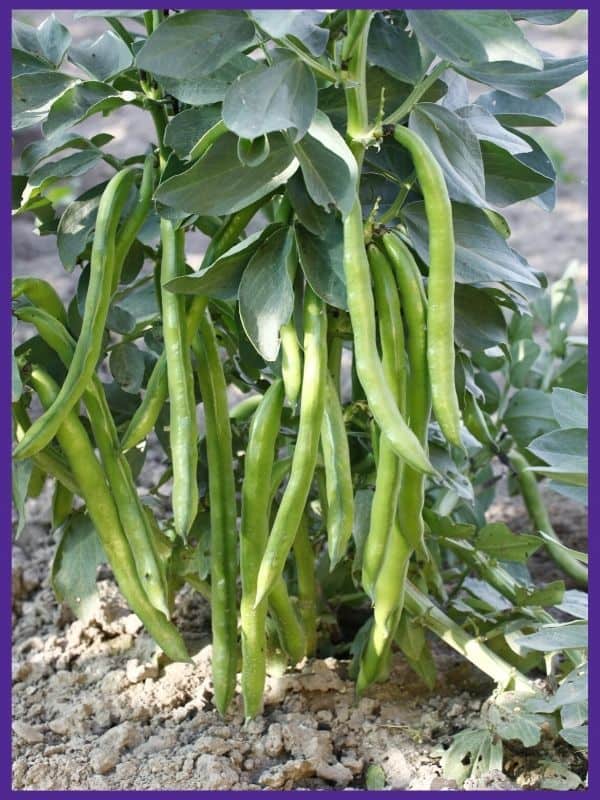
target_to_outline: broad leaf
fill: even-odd
[[[192,74],[186,77],[174,78],[159,75],[155,76],[158,82],[166,92],[182,102],[195,106],[206,105],[222,101],[231,83],[240,75],[253,68],[256,62],[241,53],[235,55],[225,64],[208,76],[197,77]]]
[[[515,393],[508,404],[503,420],[510,434],[520,446],[526,446],[537,437],[556,428],[556,421],[554,415],[550,395],[540,390],[524,388]]]
[[[503,750],[501,740],[486,729],[467,729],[454,736],[450,748],[443,753],[442,760],[442,767],[445,777],[456,781],[457,785],[462,785],[469,776],[476,778],[493,770],[502,770]]]
[[[308,193],[301,172],[297,171],[286,184],[286,193],[289,199],[293,209],[298,219],[306,229],[319,236],[323,235],[328,228],[331,220],[331,214],[323,210],[324,209],[313,202]]]
[[[447,60],[456,65],[508,61],[538,69],[542,68],[542,61],[539,53],[525,38],[521,30],[513,21],[508,12],[487,10],[452,11],[438,10],[433,13],[428,10],[423,11],[407,11],[408,20],[419,39],[441,58]]]
[[[220,106],[215,105],[198,108],[192,108],[181,112],[170,119],[165,131],[165,144],[173,149],[180,158],[186,158],[199,139],[222,118]]]
[[[588,428],[588,401],[586,395],[568,389],[558,388],[554,388],[551,395],[553,412],[556,419],[561,428]]]
[[[534,633],[520,636],[515,639],[517,644],[532,650],[547,652],[552,652],[567,649],[573,649],[588,648],[588,627],[586,622],[570,622],[568,623],[543,625]]]
[[[107,113],[130,102],[135,98],[135,94],[129,91],[118,92],[108,84],[95,81],[88,81],[79,83],[69,89],[52,104],[47,119],[43,125],[44,136],[48,137],[56,135],[81,122],[96,113]]]
[[[52,15],[47,18],[36,28],[17,20],[13,20],[13,47],[20,48],[35,56],[43,59],[53,66],[59,66],[71,41],[71,35],[65,26]]]
[[[494,116],[481,106],[469,105],[456,110],[457,115],[466,120],[480,141],[489,142],[507,151],[512,154],[523,153],[531,150],[531,146],[522,138],[509,131],[500,124]]]
[[[137,67],[157,75],[178,79],[192,78],[196,79],[209,75],[228,62],[233,55],[242,51],[252,44],[255,38],[254,26],[242,11],[210,10],[195,10],[171,15],[158,26],[137,54],[136,63]]]
[[[527,446],[530,452],[549,465],[552,469],[551,471],[544,468],[535,468],[543,474],[552,474],[555,478],[559,478],[568,483],[573,483],[577,485],[586,485],[588,468],[588,443],[587,430],[580,428],[561,428],[538,437]]]
[[[562,612],[579,619],[588,620],[589,613],[588,602],[588,596],[586,592],[574,589],[566,591],[561,603],[556,606]]]
[[[15,78],[22,75],[48,71],[49,67],[47,62],[18,48],[12,48],[12,77]]]
[[[419,80],[424,70],[418,41],[405,30],[387,21],[381,13],[376,13],[372,21],[369,32],[367,59],[370,64],[380,67],[399,80],[414,84]]]
[[[481,528],[475,541],[476,547],[490,556],[500,561],[510,561],[525,562],[539,549],[542,543],[538,537],[526,534],[514,534],[505,523],[490,523]]]
[[[330,305],[343,309],[347,309],[345,277],[343,266],[343,225],[337,217],[330,215],[329,223],[325,231],[321,235],[316,235],[300,225],[295,226],[296,245],[301,266],[308,282],[317,295]]]
[[[48,161],[33,170],[30,175],[28,185],[29,189],[38,189],[42,192],[46,186],[53,181],[84,174],[96,165],[103,155],[101,151],[96,149],[87,149],[72,154],[56,161]]]
[[[132,53],[122,39],[112,31],[105,31],[94,41],[83,42],[80,46],[71,47],[68,59],[86,71],[93,78],[98,81],[107,81],[114,77],[131,66],[133,61]]]
[[[266,239],[252,257],[242,276],[239,288],[239,302],[240,316],[247,335],[259,354],[267,361],[275,361],[279,352],[280,342],[279,332],[282,325],[290,319],[294,304],[294,293],[287,267],[287,259],[292,243],[292,234],[290,229],[283,229],[274,233]]]
[[[12,82],[12,129],[23,129],[39,123],[46,118],[51,103],[70,87],[77,80],[73,77],[53,71],[46,71],[29,74],[22,74],[14,78]]]
[[[516,64],[511,61],[504,61],[461,68],[461,72],[474,80],[523,98],[535,98],[546,94],[553,89],[566,83],[587,70],[587,56],[578,56],[562,59],[543,55],[544,63],[543,69],[539,70]]]
[[[30,173],[40,161],[65,149],[95,149],[108,143],[114,138],[109,134],[99,134],[88,139],[74,132],[65,132],[49,139],[43,138],[31,143],[24,148],[21,154],[21,164],[24,171]]]
[[[324,53],[329,36],[329,31],[318,26],[326,16],[326,12],[314,9],[292,10],[269,10],[264,11],[254,10],[250,12],[252,17],[265,32],[275,39],[283,39],[286,35],[298,40],[315,56],[319,56]]]
[[[532,11],[528,10],[517,10],[509,12],[514,20],[524,20],[533,24],[544,25],[554,25],[565,21],[575,14],[575,10],[549,10],[545,11],[539,10]]]
[[[505,692],[495,697],[486,710],[486,722],[492,726],[494,731],[503,739],[520,741],[526,747],[531,747],[539,743],[541,736],[541,729],[546,720],[544,716],[527,711],[523,704],[524,695],[514,692]]]
[[[111,351],[109,361],[109,368],[112,375],[119,386],[126,392],[133,394],[137,394],[140,390],[143,383],[145,368],[145,363],[143,354],[133,342],[120,342]]]
[[[492,91],[479,96],[475,103],[484,108],[492,114],[504,125],[515,127],[554,126],[563,122],[564,115],[559,105],[550,96],[543,96],[525,99],[503,91]]]
[[[298,162],[289,144],[281,134],[270,135],[270,154],[259,166],[251,167],[241,164],[237,155],[237,136],[228,133],[222,136],[200,160],[196,161],[190,169],[161,183],[156,193],[156,199],[165,205],[187,214],[220,215],[232,213],[265,196],[288,180],[298,167]]]
[[[20,461],[13,460],[12,465],[12,478],[11,482],[12,492],[12,500],[17,517],[17,523],[13,538],[18,539],[26,522],[25,506],[30,478],[32,473],[33,463],[31,459],[18,460]]]
[[[251,140],[271,131],[291,130],[294,141],[301,139],[309,128],[316,110],[317,100],[317,88],[313,73],[302,60],[290,53],[281,56],[273,66],[258,65],[251,71],[239,76],[228,89],[223,102],[223,119],[228,128],[239,136]]]
[[[506,323],[503,315],[497,304],[493,301],[485,291],[465,284],[457,284],[455,291],[455,339],[460,346],[468,350],[477,352],[506,342]]]
[[[57,249],[63,266],[68,270],[72,270],[75,266],[80,255],[84,250],[91,237],[94,227],[98,208],[100,201],[100,191],[87,196],[82,197],[72,202],[64,211],[60,220],[57,233]]]

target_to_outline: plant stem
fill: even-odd
[[[276,44],[293,52],[310,67],[315,72],[321,76],[335,84],[339,83],[339,77],[337,73],[322,64],[304,51],[287,38],[279,39],[272,39]]]
[[[407,180],[401,183],[401,187],[396,198],[388,210],[388,211],[381,215],[377,223],[384,226],[397,217],[416,179],[416,175],[414,170]]]
[[[443,72],[447,69],[449,65],[447,61],[441,61],[421,82],[416,85],[401,106],[384,120],[383,125],[392,125],[399,122],[408,115],[414,106],[434,83]]]
[[[342,55],[342,61],[348,61],[352,56],[365,27],[370,25],[374,12],[366,10],[349,11],[347,12],[348,18],[348,23],[347,28],[348,32],[343,44]]]
[[[371,16],[369,16],[362,27],[358,38],[353,49],[353,53],[348,64],[345,92],[347,111],[347,135],[351,149],[356,159],[360,176],[366,141],[370,138],[366,85],[367,42]]]

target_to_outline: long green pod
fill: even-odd
[[[398,287],[406,329],[406,346],[409,370],[409,379],[407,383],[407,414],[411,428],[426,451],[427,447],[427,435],[431,409],[427,360],[427,303],[419,270],[411,252],[395,233],[385,233],[380,241],[393,269]],[[404,535],[421,558],[426,558],[422,512],[424,501],[425,480],[423,475],[406,466],[403,473],[398,512],[398,520]]]
[[[293,318],[280,328],[281,349],[282,360],[281,367],[286,399],[292,407],[296,406],[300,395],[302,380],[302,354]]]
[[[266,640],[265,625],[267,609],[266,600],[255,608],[256,584],[258,571],[267,540],[269,527],[269,494],[264,491],[264,479],[272,471],[275,454],[275,447],[280,428],[284,394],[282,382],[278,380],[273,383],[263,397],[252,419],[244,462],[244,476],[241,492],[240,552],[240,569],[242,592],[240,608],[242,656],[242,669],[241,682],[245,718],[251,718],[261,712],[266,674]]]
[[[212,323],[207,312],[200,322],[197,336],[192,339],[204,411],[209,479],[209,492],[211,531],[210,546],[211,572],[211,611],[213,647],[212,665],[215,705],[222,714],[227,709],[235,691],[237,651],[236,564],[237,559],[236,502],[231,430],[227,400],[227,385],[219,356],[218,345]]]
[[[122,440],[121,446],[124,451],[132,448],[145,438],[154,427],[168,395],[166,356],[164,351],[157,361],[149,378],[143,400],[131,419]],[[202,262],[202,267],[206,267],[231,247],[237,240],[250,220],[262,205],[257,202],[237,212],[230,217],[219,234],[213,239],[206,252]],[[186,332],[188,339],[192,341],[208,305],[208,298],[197,294],[192,299],[186,314]]]
[[[357,197],[351,212],[344,222],[344,268],[346,280],[348,306],[353,330],[354,344],[354,363],[358,377],[366,395],[373,416],[395,452],[415,469],[428,473],[435,472],[418,439],[410,429],[399,410],[392,391],[386,380],[376,344],[375,311],[371,284],[369,263],[365,248],[361,207]]]
[[[399,409],[403,410],[406,379],[404,340],[401,311],[394,275],[386,258],[373,244],[367,249],[372,273],[384,374]],[[363,588],[374,600],[375,586],[395,520],[397,511],[402,465],[400,460],[392,448],[384,432],[380,438],[375,489],[371,510],[369,530],[363,552],[362,577]]]
[[[139,617],[153,638],[171,659],[177,661],[189,661],[189,657],[181,635],[174,625],[150,603],[138,576],[135,561],[121,523],[115,503],[106,483],[105,474],[95,454],[88,436],[75,411],[70,411],[65,416],[57,432],[57,439],[68,461],[79,486],[80,492],[108,559],[118,585],[131,608]],[[51,406],[60,392],[53,380],[42,370],[36,367],[31,373],[30,381],[45,408]]]
[[[257,604],[266,596],[281,575],[288,555],[292,546],[309,493],[317,459],[320,434],[325,402],[327,367],[327,344],[326,335],[327,319],[323,302],[307,284],[304,299],[304,363],[298,431],[289,481],[284,492],[260,566],[257,584]]]
[[[54,490],[52,502],[52,529],[56,530],[60,527],[70,514],[72,510],[74,497],[73,493],[57,480]]]
[[[170,427],[169,434],[173,473],[172,503],[175,531],[185,540],[197,513],[199,499],[197,477],[198,451],[198,436],[190,343],[185,322],[185,298],[163,288],[162,293],[164,351],[166,356],[168,389],[170,402]],[[170,220],[163,218],[160,223],[162,250],[161,285],[183,274],[185,266],[184,253],[184,231],[176,228]]]
[[[320,435],[323,458],[327,504],[327,530],[328,548],[331,570],[344,557],[352,532],[354,509],[354,502],[349,447],[340,399],[332,375],[328,372],[325,405]]]
[[[139,577],[148,597],[155,607],[168,616],[167,590],[153,545],[153,538],[148,526],[147,516],[136,489],[129,463],[120,451],[117,431],[101,382],[95,374],[82,397],[87,409],[93,436],[100,453],[101,458],[120,519],[135,560]],[[29,306],[15,312],[19,319],[35,326],[43,340],[55,351],[64,364],[68,367],[75,351],[75,342],[61,323],[41,309]]]
[[[63,325],[67,326],[67,315],[62,302],[58,294],[52,285],[46,281],[40,278],[28,276],[13,278],[12,285],[12,294],[13,300],[24,295],[35,305],[43,309],[60,321]]]
[[[394,126],[394,138],[411,154],[424,201],[428,225],[429,247],[429,268],[427,292],[428,300],[427,323],[427,353],[433,408],[437,420],[448,441],[457,446],[462,447],[460,435],[460,412],[455,383],[454,322],[455,250],[452,209],[444,176],[441,168],[429,148],[416,132],[407,127]]]
[[[146,157],[144,164],[138,197],[135,205],[118,234],[115,250],[115,266],[112,285],[113,293],[117,289],[125,260],[139,232],[147,217],[151,207],[155,178],[154,156],[150,153]]]
[[[283,577],[278,577],[269,593],[268,601],[270,614],[276,627],[282,648],[289,658],[292,665],[297,664],[305,655],[307,651],[307,639],[303,625],[288,593],[286,582]]]
[[[316,650],[317,640],[317,600],[318,590],[315,572],[315,553],[310,537],[306,511],[302,516],[293,547],[298,588],[298,611],[303,625],[306,643],[305,648],[307,656],[313,656]]]
[[[96,226],[91,256],[90,280],[86,297],[81,331],[73,358],[64,381],[54,402],[32,425],[14,451],[14,458],[27,458],[45,447],[56,434],[64,418],[79,400],[97,366],[102,350],[104,328],[109,308],[115,264],[115,238],[118,224],[135,172],[132,168],[126,168],[117,173],[108,183],[102,195],[97,213]]]

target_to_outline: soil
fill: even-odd
[[[74,618],[66,606],[58,604],[49,585],[49,566],[56,545],[50,531],[50,492],[47,486],[38,499],[27,501],[28,522],[13,552],[13,789],[48,790],[365,788],[367,767],[375,763],[383,768],[388,788],[414,790],[457,789],[441,775],[440,755],[454,734],[476,722],[493,683],[445,646],[432,641],[439,677],[434,693],[428,691],[398,655],[390,679],[357,702],[345,660],[314,659],[286,673],[269,676],[264,715],[245,725],[238,697],[226,719],[220,718],[211,703],[209,610],[204,600],[189,589],[179,595],[176,616],[193,656],[192,664],[171,664],[157,651],[135,615],[130,614],[106,568],[99,576],[100,603],[94,619],[86,626]],[[552,93],[568,112],[567,121],[557,129],[543,129],[543,141],[561,155],[559,200],[552,216],[528,202],[506,212],[513,231],[512,245],[537,268],[557,278],[572,258],[578,262],[577,278],[583,302],[578,323],[580,333],[586,330],[585,282],[587,271],[586,213],[587,123],[586,79],[581,78]],[[582,775],[582,766],[569,749],[547,739],[535,749],[506,746],[504,769],[466,783],[464,789],[530,789],[542,786],[544,759],[557,760]],[[74,277],[62,270],[54,249],[54,238],[32,236],[30,219],[18,218],[14,226],[14,274],[44,274],[66,299],[73,293]],[[531,37],[537,46],[563,57],[586,49],[586,18],[581,14],[560,29],[533,27]],[[86,122],[79,129],[87,135],[101,127],[116,136],[113,152],[121,155],[140,151],[145,129],[134,112]],[[549,492],[550,516],[565,545],[585,549],[586,519],[580,508]],[[490,521],[505,520],[515,532],[529,529],[523,505],[501,491],[489,514]],[[541,555],[532,565],[537,578],[547,582],[560,576]],[[80,20],[73,31],[75,38],[95,36],[103,28],[98,21]],[[204,241],[199,236],[192,244],[192,264],[201,256]],[[72,14],[62,11],[57,15],[71,25]],[[21,150],[29,134],[17,138],[17,151]],[[87,175],[79,191],[99,175]],[[30,13],[27,21],[39,22],[40,14]]]

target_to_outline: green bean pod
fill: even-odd
[[[275,381],[262,398],[251,422],[244,464],[244,476],[241,493],[240,554],[240,569],[242,588],[240,611],[241,622],[242,668],[241,683],[245,717],[250,719],[261,712],[266,672],[266,641],[265,624],[267,609],[266,600],[255,608],[256,582],[258,571],[268,536],[269,522],[269,495],[264,490],[265,476],[271,473],[274,461],[276,440],[279,434],[284,391],[282,381]]]
[[[323,302],[307,284],[305,289],[304,306],[304,363],[298,431],[289,481],[283,495],[259,570],[257,585],[257,603],[267,596],[276,581],[281,575],[288,555],[292,546],[309,493],[317,459],[320,434],[325,402],[327,367],[326,314]]]
[[[433,154],[423,140],[412,129],[401,126],[394,126],[394,137],[411,155],[424,200],[429,232],[429,257],[427,329],[427,353],[433,408],[437,420],[443,433],[452,444],[462,448],[460,433],[460,412],[455,383],[454,320],[455,250],[452,209],[443,173]]]
[[[304,630],[305,638],[305,652],[308,657],[315,655],[317,641],[317,602],[318,588],[315,573],[315,553],[310,539],[307,516],[304,512],[297,532],[293,547],[298,587],[298,609]]]
[[[57,319],[64,325],[67,326],[67,315],[61,299],[52,285],[43,279],[34,277],[19,277],[13,278],[12,285],[12,294],[13,300],[24,295],[36,306],[43,309]]]
[[[419,471],[430,473],[434,471],[420,443],[408,426],[397,406],[393,393],[386,380],[376,344],[375,311],[371,287],[370,270],[364,242],[361,206],[357,197],[351,212],[344,222],[344,269],[346,278],[347,298],[354,338],[354,362],[357,374],[366,395],[371,412],[396,454]]]
[[[353,487],[348,440],[340,401],[332,376],[328,373],[324,413],[321,428],[321,447],[323,455],[327,504],[327,526],[328,548],[331,571],[344,556],[352,533],[354,509]]]
[[[296,405],[300,395],[302,380],[302,355],[293,318],[283,325],[280,330],[282,362],[281,367],[286,399],[294,409]]]
[[[167,588],[155,549],[146,514],[136,489],[128,461],[120,452],[117,432],[101,381],[94,374],[82,397],[88,412],[92,433],[96,442],[120,519],[135,560],[139,577],[149,599],[157,609],[168,617]],[[19,319],[35,326],[43,340],[55,351],[64,364],[68,367],[75,351],[75,342],[61,323],[41,309],[29,306],[15,312]]]
[[[288,656],[292,665],[297,664],[306,655],[307,643],[305,630],[291,599],[288,592],[286,583],[283,577],[279,577],[275,582],[269,594],[268,600],[270,613],[278,633],[282,649]]]
[[[57,530],[63,523],[71,513],[73,505],[73,493],[67,489],[64,485],[57,481],[54,490],[52,504],[52,529]]]
[[[197,475],[198,453],[198,436],[191,355],[191,350],[184,317],[185,298],[163,288],[162,294],[164,346],[167,366],[167,375],[170,404],[170,427],[169,436],[171,449],[173,476],[172,502],[175,531],[185,540],[196,516],[199,502]],[[185,263],[183,250],[184,246],[184,231],[175,228],[172,222],[163,218],[160,223],[162,248],[161,285],[183,274]]]
[[[374,598],[375,584],[393,528],[398,506],[402,465],[383,431],[379,443],[379,451],[375,489],[371,511],[369,530],[363,551],[362,584],[367,594]],[[391,268],[385,256],[373,244],[367,249],[372,272],[376,306],[379,322],[379,336],[381,345],[383,369],[387,383],[392,389],[395,401],[403,413],[406,378],[404,343],[401,312],[397,289]]]
[[[410,251],[398,236],[388,232],[381,239],[381,243],[393,269],[398,286],[406,327],[406,345],[410,378],[407,385],[407,414],[411,428],[427,451],[427,435],[431,409],[427,360],[427,304],[418,267]],[[421,558],[426,558],[422,512],[424,501],[425,476],[406,466],[403,473],[398,513],[399,524],[404,535]]]
[[[210,319],[206,313],[200,323],[193,345],[205,417],[206,441],[209,476],[209,490],[211,533],[210,541],[213,657],[212,666],[215,704],[221,713],[225,712],[234,694],[236,680],[237,650],[236,565],[237,560],[236,511],[236,497],[233,465],[232,438],[227,400],[227,387],[214,330]]]
[[[242,422],[252,417],[255,412],[262,402],[264,396],[258,393],[244,398],[229,409],[229,418],[237,422]]]
[[[65,416],[57,432],[57,439],[68,461],[80,488],[80,492],[108,559],[118,585],[131,608],[140,618],[150,634],[170,658],[175,661],[189,661],[189,656],[180,633],[168,619],[150,603],[138,576],[135,561],[125,534],[112,496],[107,486],[104,472],[95,455],[87,434],[75,411],[69,411]],[[51,407],[59,393],[57,386],[44,371],[37,367],[31,372],[30,381],[45,407]]]
[[[82,326],[76,349],[65,379],[54,403],[36,420],[16,447],[13,454],[15,458],[27,458],[45,447],[56,434],[65,416],[77,403],[93,374],[102,351],[103,334],[111,298],[111,290],[115,267],[115,236],[120,217],[135,173],[133,169],[127,168],[117,173],[108,183],[101,197],[96,220],[96,227],[91,256],[90,280],[86,297]]]

